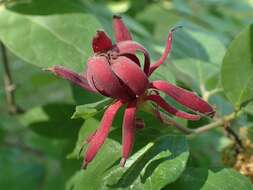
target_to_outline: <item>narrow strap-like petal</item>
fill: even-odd
[[[165,61],[167,57],[170,52],[172,44],[173,34],[173,33],[176,29],[180,27],[181,26],[177,27],[171,30],[171,32],[169,34],[167,41],[166,47],[160,59],[155,62],[155,63],[150,66],[149,75],[150,76],[153,72],[154,71]]]
[[[163,81],[155,81],[151,83],[150,88],[154,88],[159,90],[165,93],[174,99],[182,105],[192,110],[203,114],[208,116],[213,117],[215,113],[215,112],[211,106],[194,93],[181,88],[167,82]]]
[[[107,50],[112,48],[112,42],[110,38],[107,34],[103,31],[98,30],[96,34],[93,38],[92,45],[94,53],[103,52]]]
[[[117,42],[129,40],[133,40],[132,39],[130,32],[129,33],[128,29],[123,22],[120,16],[115,16],[117,15],[113,16],[113,25],[115,36],[115,38]]]
[[[136,64],[131,60],[124,56],[119,56],[117,59],[113,60],[112,61],[111,70],[116,74],[118,78],[120,78],[125,85],[129,87],[134,94],[139,96],[143,94],[146,90],[148,86],[148,79],[146,75],[137,64]]]
[[[53,67],[45,69],[47,71],[51,72],[60,77],[64,79],[66,79],[79,86],[83,88],[88,91],[93,92],[97,92],[96,89],[93,88],[89,85],[87,80],[86,77],[72,71],[68,69],[63,67],[56,66],[54,67]]]
[[[100,93],[106,96],[113,97],[111,98],[123,99],[127,100],[133,98],[135,94],[128,94],[131,93],[127,91],[126,87],[117,77],[113,72],[110,67],[108,60],[103,56],[94,56],[88,60],[87,69],[87,78],[90,85],[90,86],[94,86]]]
[[[162,98],[158,95],[150,95],[145,98],[146,100],[150,100],[154,102],[169,113],[178,117],[181,118],[189,120],[199,120],[200,118],[200,116],[198,115],[196,115],[188,113],[178,110],[175,108],[171,106]]]
[[[108,107],[104,114],[101,122],[100,127],[92,137],[90,140],[85,154],[83,166],[84,170],[87,166],[89,162],[90,163],[93,159],[101,147],[104,143],[109,133],[113,120],[116,115],[116,114],[119,109],[119,108],[124,104],[120,101],[115,102],[115,103]]]
[[[123,41],[116,44],[116,47],[119,52],[120,55],[129,54],[136,54],[137,51],[139,51],[143,53],[144,55],[144,72],[145,72],[147,76],[149,72],[150,63],[150,59],[149,55],[147,51],[143,46],[136,42],[132,41],[128,40],[130,41]]]
[[[135,132],[135,121],[136,105],[136,101],[132,101],[134,102],[129,103],[125,111],[124,116],[123,125],[122,144],[122,158],[120,162],[120,165],[123,167],[132,150],[134,142]]]

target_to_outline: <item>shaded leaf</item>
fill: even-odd
[[[71,120],[70,118],[74,110],[74,106],[73,105],[62,103],[64,104],[57,103],[53,103],[55,104],[48,104],[40,107],[36,107],[25,113],[24,115],[20,116],[20,120],[22,124],[29,127],[30,129],[39,134],[47,137],[58,138],[67,138],[74,137],[76,136],[80,126],[81,126],[82,122],[81,120]]]

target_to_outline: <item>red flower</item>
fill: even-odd
[[[88,146],[85,154],[83,167],[85,168],[89,162],[91,162],[107,137],[114,118],[121,105],[128,104],[124,114],[123,124],[122,155],[122,159],[119,165],[124,166],[126,160],[131,152],[133,146],[136,127],[144,127],[143,121],[135,118],[136,113],[139,105],[146,101],[151,101],[169,113],[181,118],[191,120],[196,120],[200,119],[201,115],[214,116],[214,109],[206,102],[191,92],[164,81],[156,81],[150,82],[148,78],[166,59],[171,49],[173,30],[169,33],[166,47],[160,59],[153,64],[150,64],[150,58],[146,49],[138,43],[132,40],[131,35],[119,16],[114,16],[113,21],[115,36],[117,44],[113,44],[111,40],[104,31],[97,31],[96,35],[93,39],[92,45],[94,54],[88,61],[85,74],[78,74],[67,69],[57,66],[47,69],[55,74],[72,82],[91,92],[98,93],[111,98],[115,99],[115,102],[107,108],[102,119],[101,124],[99,129],[87,139]],[[166,103],[164,99],[159,95],[159,91],[163,92],[196,114],[192,114],[178,110],[174,107]],[[144,67],[142,71],[141,65],[136,55],[136,51],[141,51],[144,55]],[[159,110],[156,110],[157,116],[159,117]]]

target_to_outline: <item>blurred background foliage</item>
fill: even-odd
[[[97,189],[186,189],[198,190],[203,189],[239,190],[252,189],[253,171],[252,143],[253,137],[253,105],[250,101],[253,97],[253,87],[251,83],[253,72],[252,49],[253,30],[251,25],[253,20],[253,0],[124,0],[120,1],[112,0],[0,0],[0,39],[8,50],[0,53],[0,77],[5,77],[4,58],[6,54],[15,88],[15,104],[19,109],[18,113],[11,113],[6,98],[6,84],[0,79],[0,189],[17,190],[41,190],[66,189],[70,190]],[[146,128],[138,130],[133,155],[128,161],[125,169],[119,168],[122,113],[118,114],[111,133],[105,145],[87,170],[80,170],[82,159],[78,159],[83,140],[100,124],[101,112],[94,104],[92,109],[100,113],[91,118],[71,120],[75,106],[100,101],[103,97],[85,92],[65,81],[42,71],[42,68],[61,64],[79,72],[83,72],[87,58],[91,55],[91,39],[97,29],[103,28],[112,37],[112,18],[113,14],[120,14],[133,34],[134,38],[148,49],[154,62],[162,53],[169,30],[174,26],[183,25],[184,29],[176,31],[171,54],[167,63],[162,66],[151,79],[163,79],[195,91],[215,106],[217,111],[217,119],[239,109],[244,112],[230,124],[230,128],[240,137],[241,147],[238,148],[238,142],[221,127],[202,134],[185,137],[176,131],[159,123],[156,119],[146,113],[139,113],[146,123]],[[192,129],[213,122],[205,118],[197,122],[176,121]],[[86,114],[91,110],[89,106],[83,108]]]

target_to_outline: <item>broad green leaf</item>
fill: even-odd
[[[126,164],[126,168],[115,167],[109,171],[106,175],[104,179],[103,189],[144,189],[160,189],[166,185],[176,180],[180,176],[184,169],[189,155],[186,139],[182,136],[167,135],[160,138],[148,144],[143,148],[135,154],[129,158],[129,160]]]
[[[61,65],[78,72],[83,72],[87,59],[91,53],[91,40],[96,30],[101,27],[97,20],[93,17],[89,15],[76,13],[74,14],[68,14],[44,16],[23,15],[6,10],[2,10],[0,13],[0,38],[9,49],[24,60],[37,66],[45,68],[55,65]]]
[[[40,107],[36,107],[25,113],[24,115],[20,116],[20,120],[22,124],[29,127],[30,129],[39,134],[47,137],[58,138],[66,138],[75,137],[82,123],[82,121],[78,120],[71,120],[70,118],[74,110],[74,106],[69,104],[65,104],[55,103],[53,104],[48,104]]]
[[[232,169],[222,169],[218,171],[214,172],[210,170],[208,172],[206,169],[196,168],[187,168],[187,169],[179,179],[174,183],[166,187],[165,190],[169,190],[173,189],[180,190],[186,190],[184,189],[191,190],[237,190],[252,190],[253,186],[249,179]]]
[[[253,98],[253,82],[252,84],[253,76],[253,24],[242,31],[242,32],[237,35],[230,45],[226,54],[224,58],[221,72],[222,82],[226,95],[233,105],[238,108],[244,102]]]
[[[94,116],[95,115],[100,112],[104,110],[112,101],[112,99],[108,98],[106,98],[102,100],[94,103],[87,104],[76,106],[76,109],[73,115],[72,114],[72,119],[80,118],[87,119]]]
[[[200,60],[188,58],[185,59],[180,59],[175,61],[173,65],[174,66],[178,69],[180,73],[185,75],[185,78],[186,84],[189,83],[196,83],[194,84],[198,86],[198,88],[201,86],[205,86],[207,81],[212,77],[218,74],[220,69],[218,65],[209,63],[210,62],[205,62]]]

